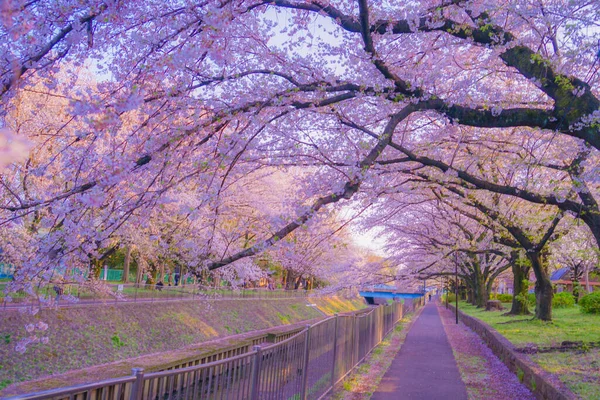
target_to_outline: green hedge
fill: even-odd
[[[448,299],[444,298],[444,302],[447,301],[450,303],[455,303],[456,299],[455,295],[454,293],[450,293],[445,296]]]
[[[503,303],[512,303],[513,299],[513,295],[509,294],[498,294],[497,297],[497,299]]]
[[[584,295],[579,301],[580,308],[582,312],[586,313],[595,314],[600,314],[600,292],[595,292]]]
[[[571,293],[567,292],[561,292],[554,295],[552,301],[552,306],[555,308],[565,308],[574,307],[575,305],[575,299],[573,295]]]

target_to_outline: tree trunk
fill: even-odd
[[[536,318],[545,321],[552,321],[552,308],[553,288],[547,272],[547,269],[543,262],[543,257],[539,252],[535,252],[527,252],[527,258],[531,261],[532,267],[536,276],[535,292],[536,296],[536,309],[535,314]]]
[[[161,264],[157,272],[157,276],[155,280],[156,283],[161,282],[165,283],[163,281],[165,273],[164,265]]]
[[[136,280],[136,284],[139,288],[139,286],[142,281],[143,275],[143,271],[141,259],[138,256],[137,261]]]
[[[583,201],[584,198],[580,192],[580,197],[584,203],[584,204],[588,205],[588,209],[591,208],[589,211],[581,213],[580,216],[582,220],[589,228],[595,239],[598,246],[600,247],[600,212],[598,209],[598,205],[589,204],[591,199],[594,197],[587,198],[586,201]]]
[[[100,277],[102,273],[102,265],[101,261],[96,258],[92,258],[90,262],[90,274],[88,275],[88,279],[100,279]]]
[[[199,280],[199,284],[203,286],[207,286],[208,284],[208,273],[204,268],[200,273]]]
[[[585,288],[587,293],[590,293],[589,273],[589,268],[586,266],[584,270],[585,282],[586,287]]]
[[[529,315],[530,313],[527,302],[528,286],[528,278],[530,267],[524,266],[515,261],[512,265],[513,279],[513,297],[511,311],[507,314],[514,315]]]
[[[287,290],[293,290],[295,289],[296,277],[292,270],[287,270],[286,287]]]
[[[578,278],[574,276],[572,282],[572,293],[576,304],[577,304],[579,300],[581,287],[579,282]]]
[[[474,290],[471,288],[467,287],[467,302],[468,302],[472,305],[476,305]]]
[[[484,280],[482,275],[479,271],[476,275],[476,283],[475,287],[476,291],[476,303],[475,305],[479,308],[483,307],[484,308],[489,297]]]
[[[286,289],[287,287],[287,285],[288,271],[284,269],[282,272],[281,283],[283,289]]]
[[[122,280],[124,283],[128,283],[129,277],[130,268],[131,256],[131,246],[128,245],[126,248],[123,271]]]

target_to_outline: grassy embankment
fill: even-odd
[[[578,306],[567,308],[554,308],[553,313],[553,322],[534,320],[528,316],[502,316],[507,311],[485,311],[462,301],[458,306],[462,311],[487,323],[510,341],[517,347],[521,347],[529,345],[546,346],[558,346],[564,341],[600,342],[600,315],[588,314],[581,313]],[[600,349],[596,348],[591,349],[584,345],[581,349],[576,351],[541,353],[530,355],[531,359],[537,363],[546,370],[557,375],[573,392],[585,399],[600,398]],[[511,304],[504,304],[505,308],[509,308]]]
[[[112,304],[55,309],[45,309],[34,315],[11,310],[0,313],[0,389],[16,383],[122,360],[118,366],[111,364],[109,371],[81,372],[80,377],[73,378],[73,383],[107,378],[106,374],[121,376],[130,373],[130,368],[135,366],[127,360],[148,354],[174,351],[217,338],[323,317],[323,313],[346,312],[363,307],[361,299],[351,301],[336,298],[318,299],[297,299],[248,301],[241,300],[163,302],[116,305]],[[39,344],[31,345],[25,354],[19,354],[14,350],[17,342],[27,335],[25,325],[42,321],[49,325],[46,334],[50,341],[47,345]],[[50,379],[45,384],[36,386],[36,390],[65,385],[65,379],[56,380]],[[319,309],[306,305],[313,302]],[[163,358],[152,356],[158,360]]]

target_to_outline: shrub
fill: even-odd
[[[552,301],[552,306],[556,308],[565,308],[574,307],[575,303],[575,299],[573,295],[571,293],[567,292],[561,292],[554,295]]]
[[[579,304],[582,312],[587,313],[600,314],[600,292],[594,292],[585,295],[579,300]]]
[[[449,293],[445,296],[447,296],[447,301],[450,303],[454,304],[456,300],[455,294],[453,293]]]
[[[513,299],[513,296],[510,294],[498,294],[497,297],[497,299],[503,303],[511,303]]]
[[[536,305],[536,298],[535,293],[528,293],[528,302],[529,306],[533,306],[532,307]]]

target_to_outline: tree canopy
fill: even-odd
[[[45,279],[57,263],[79,268],[105,256],[114,243],[141,232],[177,230],[180,223],[197,233],[194,223],[213,228],[187,237],[197,271],[218,269],[295,240],[282,240],[304,229],[311,232],[328,221],[327,213],[345,206],[365,229],[380,227],[401,254],[395,261],[411,268],[411,250],[426,251],[427,259],[462,249],[466,261],[503,268],[501,257],[509,264],[511,249],[524,248],[530,254],[540,300],[549,292],[545,249],[579,219],[587,226],[597,251],[600,240],[600,214],[597,201],[600,140],[600,2],[582,0],[504,1],[332,1],[254,0],[158,1],[11,1],[3,3],[0,51],[2,137],[10,135],[28,142],[28,158],[5,167],[0,184],[0,225],[4,254],[19,263],[22,280]],[[253,174],[278,170],[289,182],[280,198],[253,202],[249,209],[239,205]],[[399,250],[407,234],[414,247]],[[429,243],[416,246],[415,236]],[[237,201],[227,197],[237,189]],[[447,244],[435,235],[452,238]]]

